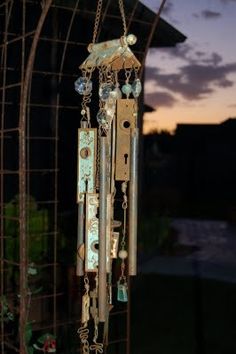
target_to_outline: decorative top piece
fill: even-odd
[[[140,63],[131,50],[128,46],[135,44],[137,39],[135,35],[129,34],[128,36],[124,36],[119,39],[116,39],[108,41],[95,44],[90,44],[88,47],[88,51],[91,53],[85,61],[81,64],[80,69],[83,70],[92,70],[97,67],[105,67],[111,70],[117,70],[134,68],[139,69],[141,65]]]

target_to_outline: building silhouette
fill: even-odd
[[[236,174],[236,142],[235,138],[236,130],[236,118],[230,118],[219,124],[178,124],[174,135],[163,133],[146,136],[144,145],[146,166],[144,174],[148,193],[152,194],[153,204],[157,203],[160,212],[180,216],[218,218],[226,218],[235,219],[236,195],[236,188],[235,184]]]

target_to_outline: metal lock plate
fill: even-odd
[[[86,223],[85,232],[85,272],[97,272],[98,268],[98,252],[99,236],[98,238],[99,232],[99,221],[97,217],[98,206],[99,206],[98,194],[86,194],[86,212],[85,225]]]
[[[96,167],[97,133],[97,129],[88,128],[82,129],[78,129],[78,169],[77,192],[77,202],[84,201],[84,193],[95,193],[95,183]]]
[[[136,124],[136,119],[137,105],[135,99],[118,99],[117,102],[117,126],[116,149],[116,164],[115,179],[118,181],[129,181],[130,177],[130,136],[131,128],[134,128]]]
[[[90,272],[98,272],[99,244],[99,220],[97,217],[99,202],[98,194],[92,194],[88,193],[90,194],[86,194],[86,213],[85,224],[86,222],[85,231],[86,232],[85,239],[85,271]],[[106,270],[108,274],[111,270],[111,206],[111,197],[110,193],[107,197],[107,206],[108,204],[107,213],[107,217],[106,240]]]

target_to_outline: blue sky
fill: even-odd
[[[235,92],[236,80],[236,0],[167,0],[162,17],[188,37],[186,41],[175,48],[155,49],[150,50],[147,58],[146,65],[145,99],[148,104],[156,108],[156,112],[145,115],[144,128],[145,133],[154,129],[168,129],[173,131],[178,123],[218,123],[228,118],[236,116],[236,96]],[[143,0],[142,2],[156,12],[160,4],[160,0]]]

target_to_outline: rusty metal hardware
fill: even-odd
[[[99,203],[98,198],[98,194],[92,194],[86,193],[86,205],[85,228],[85,272],[97,272],[98,268],[98,252],[99,236],[98,238],[99,232],[99,221],[97,217],[98,207]]]
[[[78,169],[77,192],[77,201],[79,202],[84,200],[84,193],[95,193],[95,186],[96,164],[96,160],[97,138],[97,129],[91,128],[87,128],[83,129],[78,129]]]
[[[132,128],[135,128],[136,124],[136,119],[137,105],[135,99],[118,99],[117,102],[117,123],[116,156],[116,162],[115,179],[118,181],[129,181],[130,177],[130,133]]]
[[[119,240],[119,232],[114,232],[112,233],[111,244],[111,257],[112,259],[116,259],[118,254]]]

